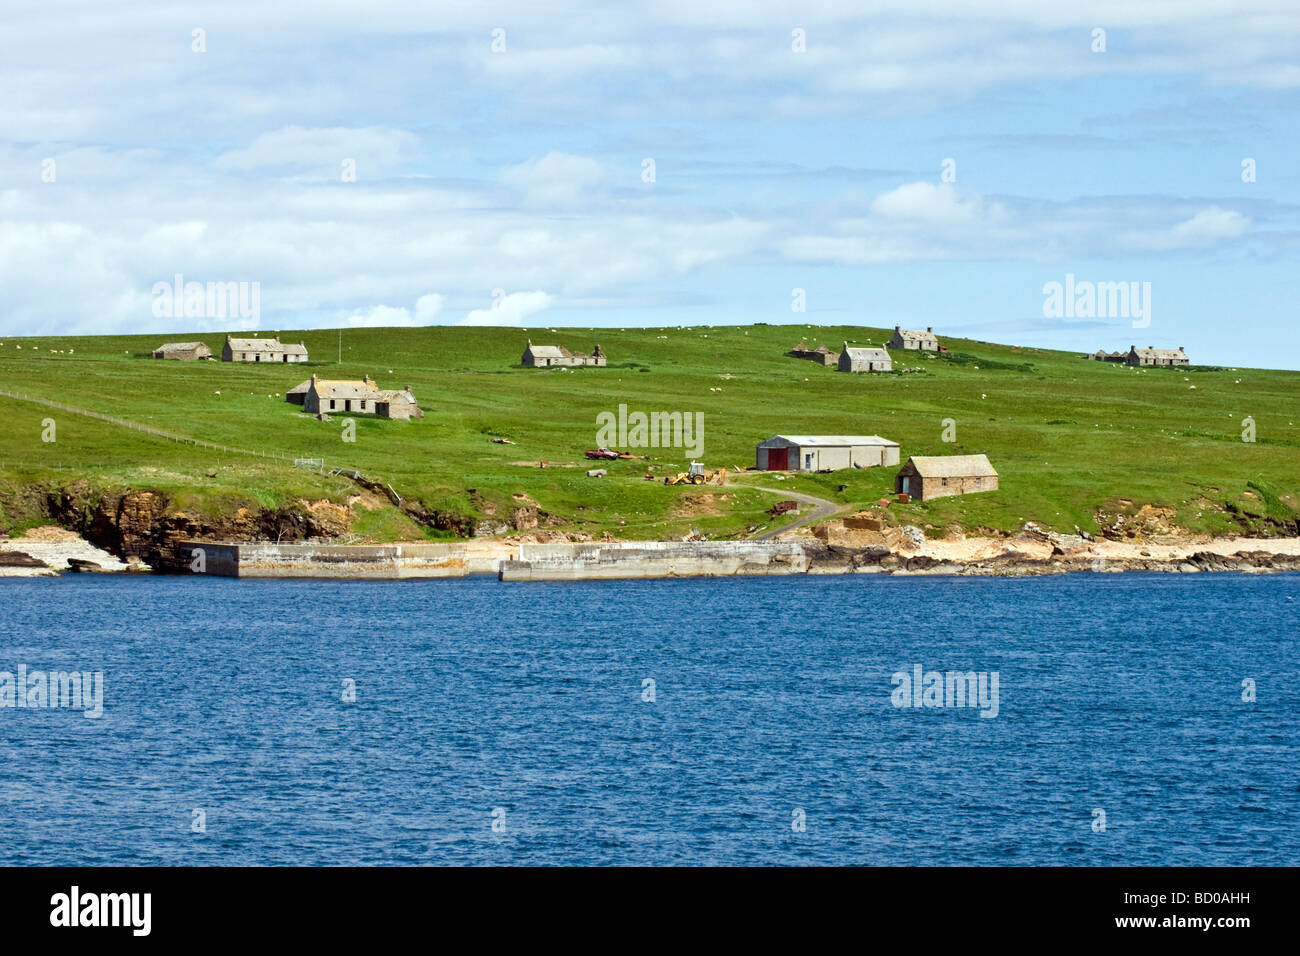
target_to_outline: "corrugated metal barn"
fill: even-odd
[[[778,435],[756,445],[756,467],[760,470],[829,471],[855,467],[863,468],[899,464],[899,444],[878,436],[818,436]]]

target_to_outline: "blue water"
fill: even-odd
[[[85,576],[0,582],[0,669],[102,670],[106,694],[99,721],[67,709],[0,709],[0,864],[764,864],[1294,864],[1300,856],[1300,674],[1297,657],[1300,575],[1118,575],[1001,579],[856,576],[505,585],[492,580],[354,583]],[[999,672],[999,716],[987,720],[972,708],[895,708],[891,675],[918,663],[927,669]],[[1258,701],[1242,702],[1242,679],[1256,680]],[[343,702],[344,678],[356,681],[356,703]],[[193,810],[204,810],[206,832],[192,833]],[[1093,832],[1094,809],[1106,811],[1106,831]],[[654,680],[654,702],[643,701],[643,680]],[[793,829],[794,810],[803,809],[807,829]]]

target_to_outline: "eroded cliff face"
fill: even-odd
[[[312,501],[301,500],[287,506],[270,508],[236,502],[203,515],[178,508],[165,492],[146,489],[97,489],[83,479],[54,487],[27,486],[0,490],[0,533],[9,533],[10,526],[48,519],[124,560],[136,557],[159,571],[177,567],[176,546],[180,540],[195,540],[298,542],[313,539],[336,539],[347,535],[356,513],[347,506],[326,500]],[[474,520],[457,512],[426,509],[417,502],[403,502],[403,511],[419,524],[468,536]]]

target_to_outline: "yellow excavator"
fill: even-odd
[[[725,468],[717,471],[706,470],[701,462],[692,461],[688,471],[665,477],[664,481],[665,485],[695,484],[693,485],[708,484],[725,485],[727,472]]]

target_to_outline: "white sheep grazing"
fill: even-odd
[[[220,390],[216,390],[215,392],[214,390],[214,395],[220,396],[221,394]]]

